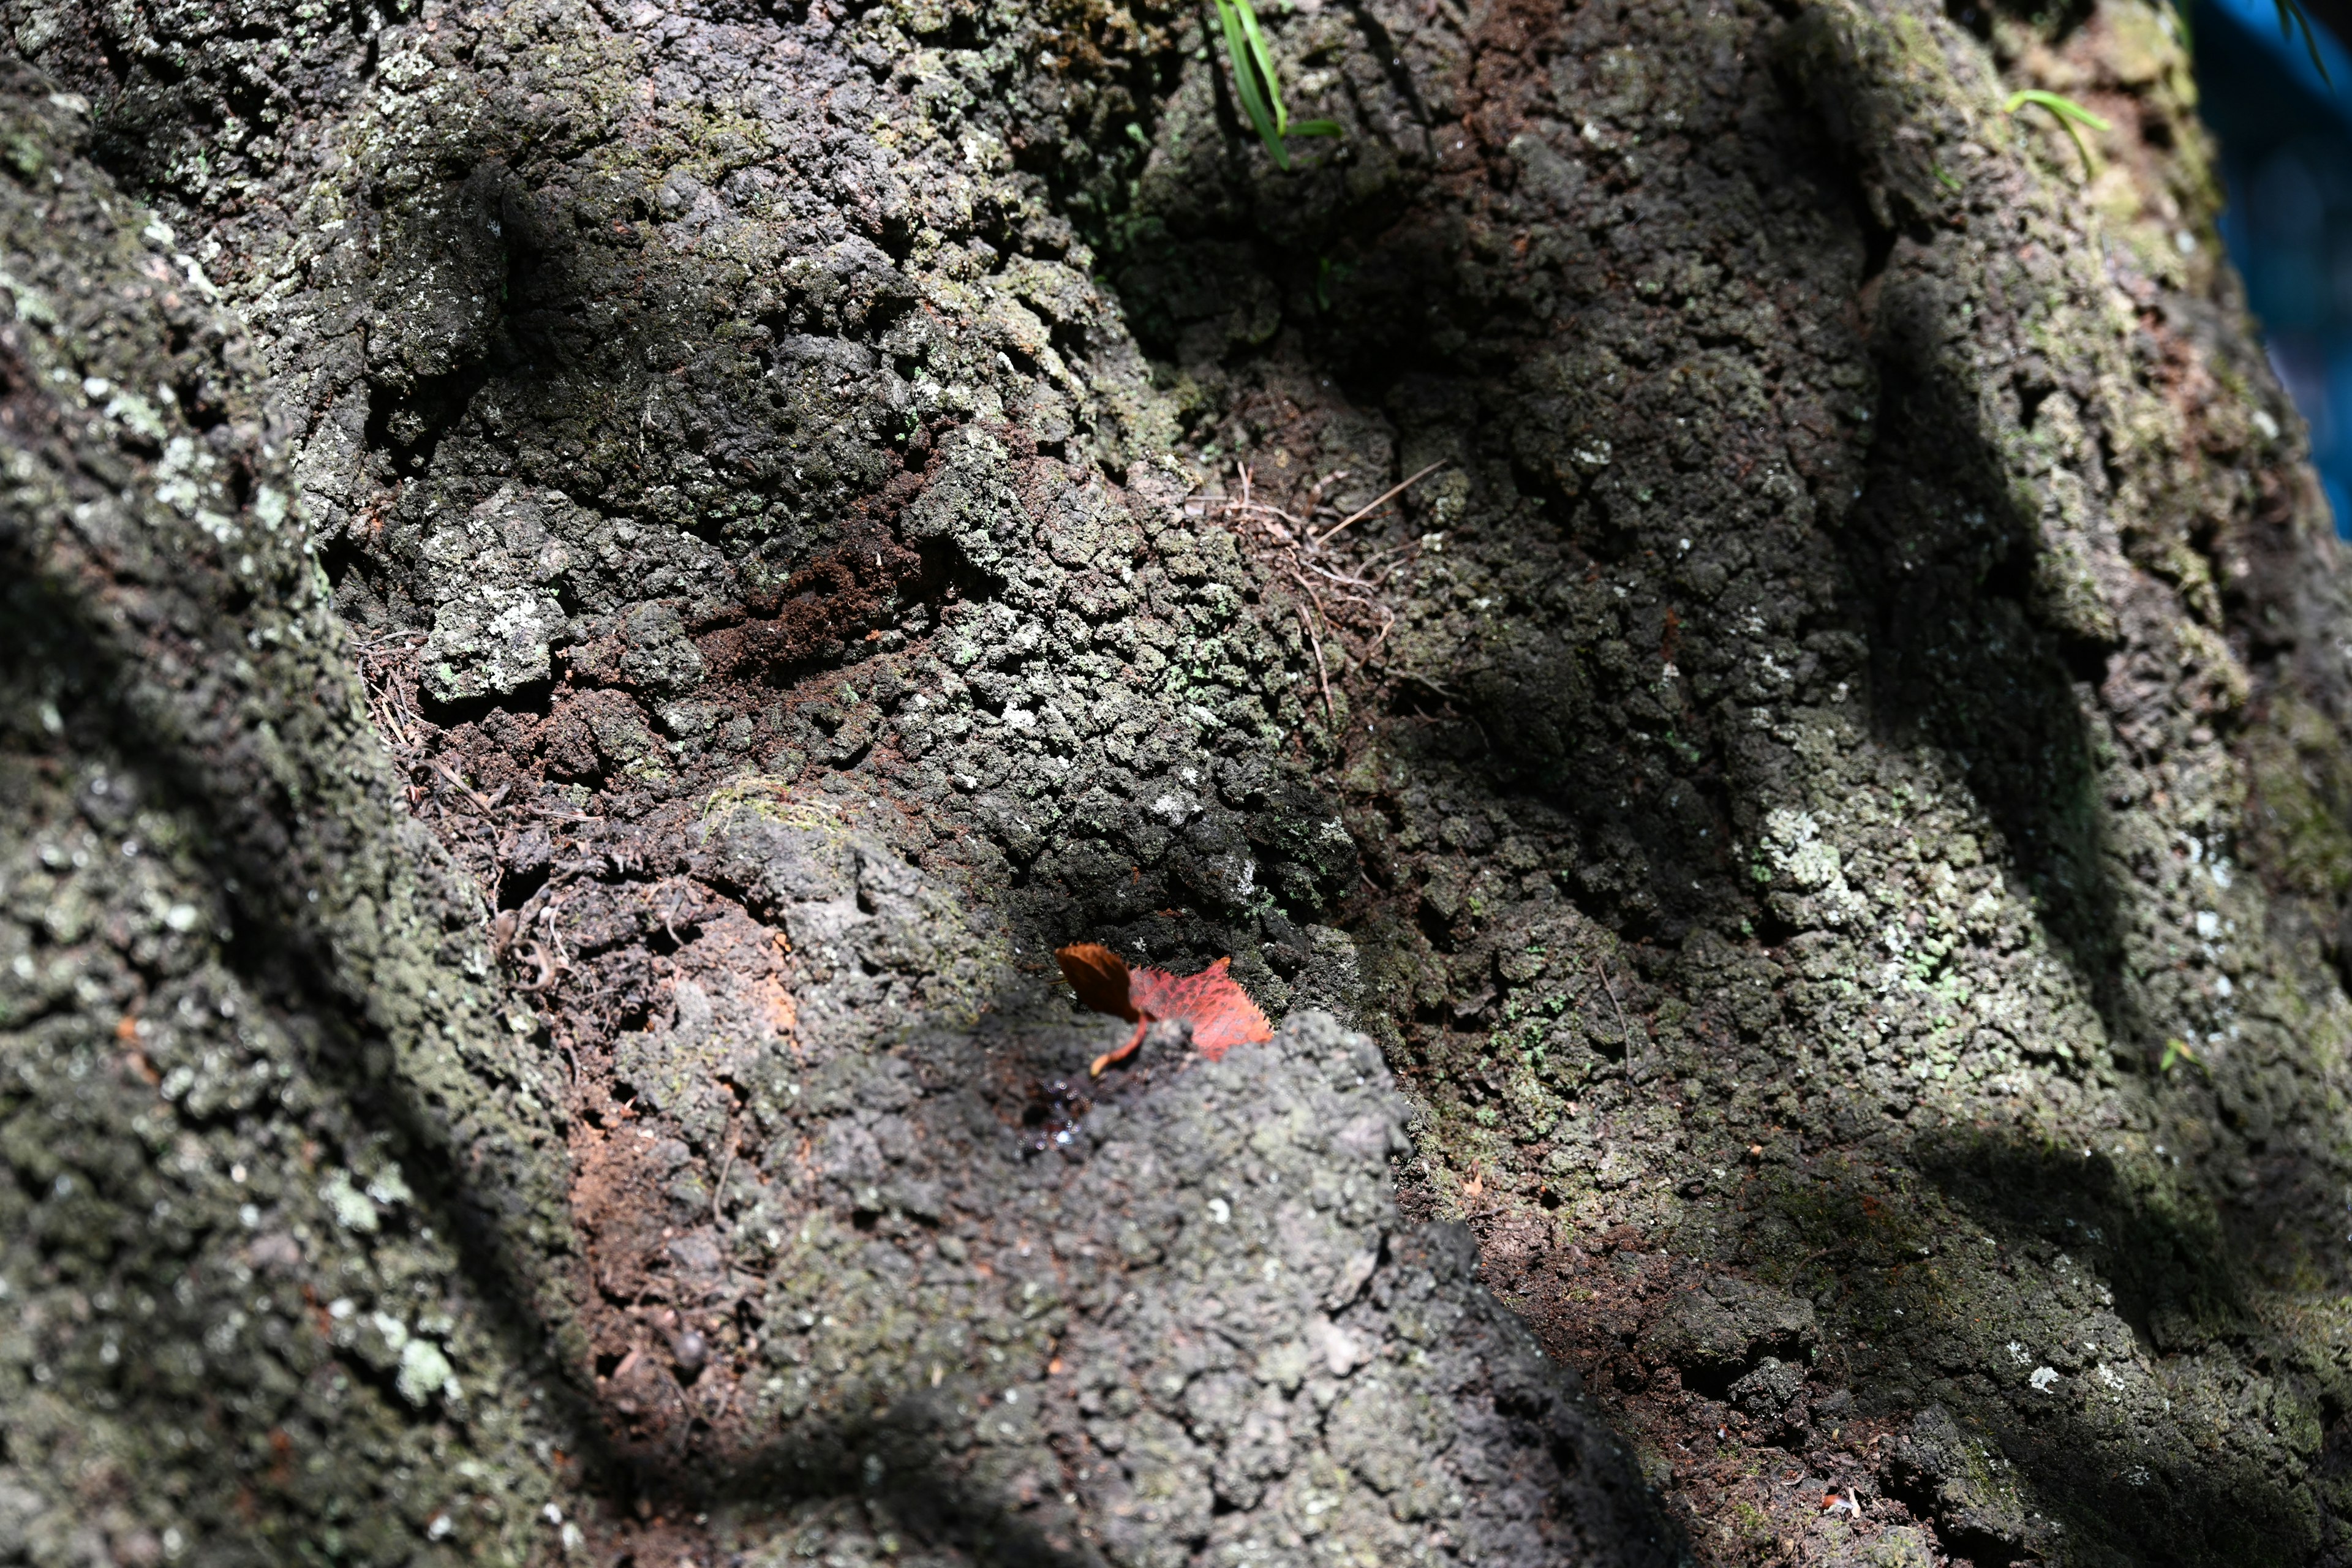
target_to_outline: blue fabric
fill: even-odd
[[[2314,21],[2311,33],[2326,68],[2325,78],[2314,65],[2301,28],[2293,25],[2283,30],[2275,0],[2199,0],[2194,20],[2199,47],[2205,46],[2209,12],[2227,29],[2273,56],[2273,69],[2281,67],[2304,92],[2316,99],[2320,107],[2338,118],[2347,131],[2352,131],[2352,98],[2345,95],[2352,87],[2352,55],[2331,31]]]
[[[2223,240],[2247,284],[2250,305],[2261,321],[2273,363],[2310,426],[2313,453],[2339,533],[2352,538],[2352,55],[2335,36],[2314,25],[2326,76],[2315,67],[2300,28],[2282,33],[2274,0],[2198,0],[2192,20],[2202,112],[2221,142],[2229,204],[2221,224]]]

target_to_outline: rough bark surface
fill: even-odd
[[[2027,17],[1905,4],[1301,4],[1268,19],[1297,109],[1343,123],[1281,173],[1241,130],[1203,17],[1151,3],[182,5],[0,0],[12,41],[0,165],[0,1555],[38,1563],[307,1561],[2050,1563],[2336,1562],[2347,1554],[2352,1196],[2341,929],[2352,878],[2345,589],[2322,510],[2213,240],[2214,188],[2179,44],[2139,0]],[[1085,1074],[1127,1026],[1074,1011],[1049,952],[1080,940],[1182,973],[1223,956],[1281,1029],[1209,1065],[1161,1025],[1129,1071]],[[2066,91],[2111,121],[2087,150],[2000,105],[2021,85]]]

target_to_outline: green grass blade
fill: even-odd
[[[1255,17],[1246,11],[1246,0],[1214,0],[1234,75],[1235,89],[1245,114],[1280,168],[1287,171],[1290,165],[1281,132],[1260,89],[1255,63],[1253,59],[1248,29],[1255,28]]]
[[[2316,41],[2308,16],[2298,0],[2275,0],[2283,37],[2292,39],[2299,29],[2312,62],[2325,82],[2332,88],[2333,84]]]
[[[1280,95],[1276,68],[1250,0],[1232,0],[1249,44],[1251,55],[1262,77],[1277,139],[1287,132],[1287,110]]]
[[[2084,163],[2086,180],[2095,174],[2096,165],[2092,151],[2078,127],[2086,127],[2103,133],[2111,128],[2108,121],[2074,100],[2042,89],[2028,89],[2014,93],[2004,102],[2005,112],[2014,115],[2021,107],[2032,105],[2051,112],[2074,142]]]
[[[2110,122],[2072,100],[2042,89],[2028,89],[2014,93],[2005,103],[2005,111],[2013,115],[2021,107],[2029,104],[2042,108],[2065,121],[2073,121],[2100,132],[2111,130]]]
[[[1338,121],[1327,119],[1318,119],[1298,122],[1288,129],[1288,134],[1307,137],[1324,137],[1338,138],[1344,134],[1343,129]]]

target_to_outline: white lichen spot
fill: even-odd
[[[181,267],[191,287],[208,300],[216,301],[220,299],[219,289],[209,279],[198,259],[184,254],[174,256],[173,261]]]
[[[20,283],[5,271],[0,271],[0,289],[5,289],[9,295],[17,318],[29,323],[53,325],[58,321],[54,310],[38,291]]]
[[[161,445],[167,437],[168,432],[156,411],[147,399],[127,389],[120,389],[102,409],[105,416],[122,424],[145,439]]]
[[[432,60],[421,49],[399,50],[388,56],[378,68],[379,80],[394,89],[404,89],[429,78],[435,69]]]
[[[394,1384],[402,1396],[421,1408],[437,1393],[454,1402],[458,1392],[451,1365],[439,1347],[430,1341],[413,1337],[402,1348]]]
[[[1822,925],[1836,927],[1862,914],[1868,906],[1847,884],[1838,849],[1822,838],[1819,825],[1810,814],[1784,807],[1770,812],[1765,825],[1766,852],[1778,880],[1790,890],[1812,896],[1813,913]]]
[[[369,1181],[365,1190],[366,1195],[385,1208],[413,1201],[413,1194],[396,1165],[387,1164]]]
[[[2049,1393],[2059,1379],[2059,1373],[2052,1366],[2044,1365],[2034,1370],[2029,1380],[2030,1385],[2037,1392]]]
[[[347,1173],[338,1171],[331,1173],[319,1190],[319,1197],[329,1206],[341,1226],[362,1234],[372,1234],[378,1229],[380,1222],[375,1204],[354,1185]]]

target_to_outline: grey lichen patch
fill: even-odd
[[[440,1210],[419,1206],[374,1131],[353,1114],[350,1078],[306,1043],[312,1031],[228,962],[232,915],[217,902],[216,875],[194,848],[210,835],[150,773],[104,751],[77,719],[69,734],[87,747],[44,780],[25,753],[39,738],[16,731],[0,895],[0,1048],[7,1080],[0,1094],[0,1215],[15,1244],[0,1256],[0,1290],[16,1333],[0,1356],[0,1396],[13,1436],[5,1479],[13,1549],[47,1562],[93,1538],[119,1555],[335,1549],[358,1561],[404,1562],[437,1550],[520,1557],[546,1480],[527,1379],[487,1317]],[[443,1514],[463,1524],[429,1539],[427,1521]],[[13,690],[27,671],[12,658],[5,672]]]
[[[563,576],[571,557],[565,542],[548,530],[543,510],[567,506],[560,494],[540,501],[507,488],[482,502],[464,519],[446,521],[427,534],[423,552],[435,620],[422,658],[424,689],[443,703],[516,691],[551,678],[550,643],[568,618],[548,588]]]
[[[5,683],[0,871],[1,1210],[0,1281],[16,1330],[1,1364],[8,1550],[36,1561],[317,1554],[391,1563],[468,1553],[519,1561],[550,1479],[529,1376],[491,1302],[528,1299],[560,1334],[563,1310],[546,1262],[565,1242],[534,1069],[495,1034],[442,921],[463,910],[397,815],[270,437],[254,419],[241,342],[197,265],[87,161],[82,111],[21,68],[7,83],[8,135],[44,149],[37,180],[0,184],[5,268],[42,299],[0,327],[7,365]],[[421,1202],[399,1164],[444,1172],[458,1162],[477,1173],[472,1194],[530,1240],[510,1249],[460,1249],[467,1208],[442,1182]]]

